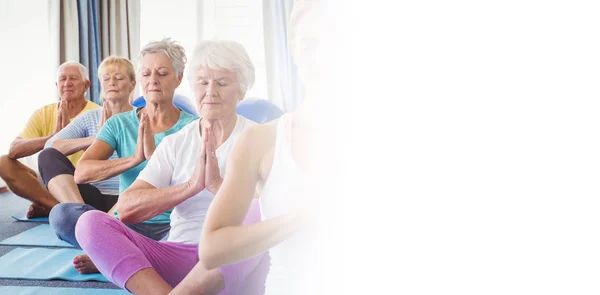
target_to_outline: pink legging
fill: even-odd
[[[128,228],[125,224],[103,212],[95,210],[84,213],[78,220],[75,232],[77,240],[84,251],[94,263],[98,270],[112,282],[125,290],[125,283],[137,272],[146,268],[154,268],[161,277],[174,288],[188,274],[198,261],[198,245],[169,242],[159,242],[146,237]],[[265,253],[235,264],[225,266],[220,268],[225,281],[225,288],[218,294],[264,294],[264,284],[269,268],[269,257]],[[253,202],[244,221],[244,224],[253,223],[260,221],[260,213],[257,201]]]

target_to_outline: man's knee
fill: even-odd
[[[1,156],[0,157],[0,177],[1,177],[7,182],[9,182],[13,180],[13,173],[15,169],[15,164],[19,161],[9,158],[8,155],[3,155]]]

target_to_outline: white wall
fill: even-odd
[[[0,87],[1,91],[0,100],[0,154],[6,154],[11,141],[20,133],[26,122],[34,110],[46,104],[56,101],[58,97],[54,83],[55,70],[52,65],[49,47],[48,14],[48,1],[36,1],[36,5],[31,5],[30,1],[10,0],[2,0],[0,4],[0,40],[3,40],[3,44],[0,48],[0,63],[2,67],[0,74]]]

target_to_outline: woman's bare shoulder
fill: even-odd
[[[258,124],[250,127],[246,130],[244,132],[245,141],[250,144],[262,150],[274,144],[278,120],[274,120],[267,123],[262,124]]]

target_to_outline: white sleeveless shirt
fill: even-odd
[[[287,114],[281,117],[277,125],[274,155],[272,166],[260,197],[260,204],[262,220],[279,216],[288,213],[301,198],[305,197],[307,179],[304,173],[293,159],[290,147],[288,142],[289,134],[287,127],[291,117]],[[298,232],[296,234],[270,249],[271,265],[266,281],[265,295],[271,295],[310,294],[311,279],[309,279],[311,259],[310,254],[306,247],[308,239],[306,233]]]

